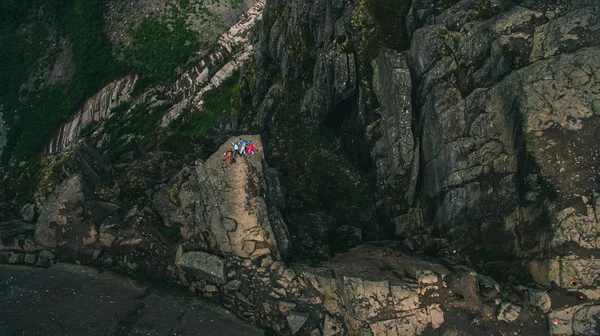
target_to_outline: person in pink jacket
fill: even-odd
[[[249,144],[246,149],[247,153],[251,155],[254,155],[255,154],[256,146],[252,145],[254,144]]]

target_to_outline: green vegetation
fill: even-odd
[[[89,1],[85,0],[7,0],[0,2],[0,72],[0,109],[9,128],[6,146],[3,150],[0,165],[23,162],[6,168],[4,172],[9,177],[0,184],[4,192],[0,193],[0,213],[17,215],[21,206],[32,201],[39,181],[42,181],[42,191],[62,176],[60,170],[52,167],[45,169],[45,176],[41,176],[41,169],[44,165],[39,156],[40,151],[56,131],[88,97],[94,94],[111,81],[134,71],[143,75],[134,89],[140,94],[145,88],[158,84],[167,85],[194,60],[199,49],[208,48],[208,43],[200,41],[200,33],[189,25],[191,15],[205,20],[214,19],[201,0],[179,0],[167,3],[167,11],[160,15],[149,15],[130,31],[132,44],[124,50],[114,50],[105,32],[105,16],[108,0]],[[111,136],[102,145],[114,159],[131,150],[146,152],[158,145],[175,148],[179,155],[187,155],[186,149],[195,149],[193,141],[230,114],[232,102],[239,93],[239,75],[235,75],[220,88],[206,93],[206,111],[199,113],[187,112],[187,119],[169,136],[157,133],[156,126],[164,114],[171,106],[171,102],[158,106],[138,106],[133,108],[127,103],[113,109],[114,118],[104,121],[104,131]],[[68,52],[67,75],[59,81],[49,82],[47,76],[64,52]],[[100,124],[96,123],[83,129],[83,136],[90,136]],[[141,180],[132,175],[129,182],[135,187],[141,186]],[[241,0],[230,0],[233,7],[242,5]],[[112,55],[119,55],[123,58],[119,61]]]
[[[244,3],[243,0],[230,0],[230,4],[232,8],[236,9],[241,7],[243,4]]]
[[[0,187],[4,192],[0,195],[6,198],[7,202],[9,199],[8,209],[2,209],[0,204],[0,213],[6,213],[14,216],[18,216],[20,210],[25,204],[34,202],[33,196],[40,180],[41,164],[40,157],[39,155],[30,159],[23,168],[17,171],[9,172],[8,178],[0,181]]]
[[[136,70],[144,75],[143,83],[135,88],[138,93],[145,87],[155,84],[166,84],[176,79],[177,74],[176,69],[180,66],[185,64],[193,53],[205,45],[200,42],[198,33],[190,29],[184,18],[177,17],[164,21],[158,18],[152,17],[141,22],[140,26],[130,31],[133,47],[125,51],[126,60]]]
[[[438,13],[441,13],[460,1],[461,0],[427,0],[427,4],[431,7],[437,9]]]
[[[102,145],[102,150],[108,151],[113,158],[116,159],[123,154],[129,151],[136,150],[147,151],[153,146],[156,140],[154,136],[159,122],[169,107],[168,105],[163,105],[152,107],[145,105],[138,105],[132,109],[127,113],[118,114],[107,120],[104,125],[104,133],[110,135],[110,139]]]
[[[181,225],[175,224],[176,225],[169,226],[165,226],[161,225],[158,229],[159,233],[164,237],[168,239],[172,239],[178,237],[180,234],[181,229]]]
[[[0,49],[0,99],[4,105],[4,116],[10,128],[7,138],[7,144],[2,156],[2,163],[6,164],[10,159],[24,160],[36,154],[59,126],[85,98],[97,91],[110,80],[124,73],[124,68],[112,57],[110,44],[103,30],[104,1],[68,0],[43,1],[39,0],[8,0],[0,2],[0,42],[4,47]],[[41,88],[38,80],[34,81],[34,93],[21,89],[36,71],[38,66],[43,67],[53,64],[59,50],[52,46],[58,44],[58,37],[52,32],[51,23],[59,35],[67,37],[72,45],[72,52],[75,71],[69,83],[52,85]]]
[[[109,82],[135,70],[143,75],[134,91],[140,94],[147,87],[158,84],[167,84],[173,80],[200,48],[206,47],[207,43],[200,42],[199,33],[190,27],[188,17],[193,14],[209,21],[211,14],[199,0],[179,0],[168,4],[166,14],[148,16],[135,28],[130,31],[133,44],[122,52],[124,61],[117,61],[113,55],[112,46],[104,30],[104,15],[107,9],[108,0],[89,1],[85,0],[4,0],[0,4],[0,57],[0,105],[10,130],[7,136],[7,144],[2,153],[1,164],[5,165],[10,161],[26,160],[38,153],[60,125],[89,97]],[[52,84],[43,82],[43,78],[33,78],[51,68],[56,63],[65,39],[72,55],[72,66],[73,72],[67,82]],[[239,6],[240,0],[232,0],[231,6]],[[121,54],[118,50],[113,54]]]
[[[179,155],[184,155],[193,151],[194,144],[206,131],[215,126],[218,122],[231,115],[232,106],[239,94],[239,73],[236,73],[218,87],[205,93],[204,99],[205,103],[205,109],[201,111],[194,109],[187,109],[182,112],[179,118],[171,122],[165,131],[159,130],[157,126],[171,105],[167,104],[152,107],[145,105],[139,105],[130,110],[128,105],[119,106],[113,110],[114,116],[104,123],[104,133],[110,135],[110,139],[103,144],[102,150],[108,151],[111,157],[116,160],[125,153],[132,150],[146,152],[158,146],[158,148],[173,152]]]
[[[6,233],[2,233],[1,240],[2,244],[6,246],[13,244],[14,240],[14,238]]]

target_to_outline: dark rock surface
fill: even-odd
[[[184,156],[156,149],[141,153],[135,148],[109,163],[85,142],[48,159],[34,207],[23,208],[23,220],[3,222],[1,262],[45,267],[59,259],[105,267],[134,276],[150,276],[187,286],[190,291],[219,302],[240,316],[282,335],[487,335],[494,332],[500,335],[598,335],[600,257],[600,151],[598,146],[600,98],[597,74],[600,70],[599,7],[595,1],[421,0],[401,1],[392,8],[376,2],[273,0],[266,3],[264,18],[254,35],[254,55],[240,74],[240,97],[231,122],[214,127],[198,152]],[[222,155],[239,136],[258,146],[257,156],[239,157],[236,163],[225,162]],[[178,315],[182,324],[192,323],[194,316]],[[35,236],[29,223],[37,217]]]
[[[26,334],[31,335],[218,335],[265,335],[262,331],[231,316],[228,312],[212,303],[191,297],[184,292],[150,284],[137,282],[110,272],[101,272],[89,267],[58,263],[47,269],[0,265],[0,286],[2,318],[0,320],[0,333],[4,335]]]

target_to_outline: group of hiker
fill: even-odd
[[[237,155],[243,156],[250,155],[254,155],[257,149],[257,147],[251,143],[251,140],[247,141],[240,138],[238,142],[232,142],[233,150],[231,149],[224,153],[224,157],[223,161],[229,160],[231,163],[235,163]]]

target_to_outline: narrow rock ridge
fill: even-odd
[[[198,108],[202,108],[204,93],[218,86],[240,68],[244,61],[251,56],[253,48],[247,35],[252,27],[262,19],[262,12],[266,1],[258,1],[247,11],[243,14],[239,22],[218,38],[217,42],[219,50],[207,56],[197,65],[183,74],[171,87],[167,96],[174,99],[178,97],[182,100],[172,107],[163,118],[161,122],[161,127],[166,127],[170,121],[178,118],[183,108],[191,104]],[[214,72],[218,65],[228,58],[232,58],[218,70]]]
[[[244,135],[244,139],[252,142],[259,150],[257,154],[247,157],[237,157],[237,163],[224,162],[221,154],[231,147],[231,142],[239,140],[233,137],[205,162],[196,162],[194,167],[186,167],[172,179],[166,187],[159,191],[153,202],[154,207],[165,224],[170,226],[181,225],[181,234],[187,239],[202,242],[208,249],[224,255],[255,259],[265,255],[273,255],[275,259],[281,259],[268,213],[269,210],[263,195],[266,190],[263,149],[260,136]]]
[[[178,117],[182,109],[191,101],[199,108],[202,104],[201,98],[206,91],[218,86],[236,71],[252,53],[252,48],[247,37],[249,31],[262,17],[262,11],[264,7],[264,1],[259,1],[242,14],[238,22],[217,39],[218,50],[202,59],[199,64],[182,74],[178,80],[163,92],[170,99],[182,98],[183,100],[171,108],[160,124],[164,126]],[[84,104],[66,123],[62,125],[44,149],[44,154],[56,153],[64,150],[76,140],[82,129],[96,121],[112,117],[111,109],[131,100],[131,93],[139,77],[138,75],[129,75],[106,86],[98,93],[87,100]],[[142,95],[133,102],[138,103],[153,101],[156,97],[151,93]],[[226,59],[231,59],[220,68],[219,67]]]

